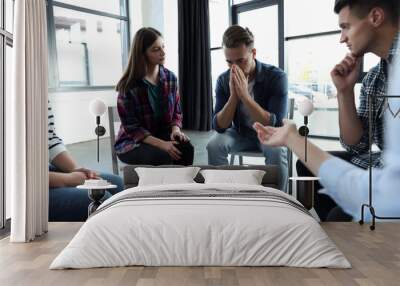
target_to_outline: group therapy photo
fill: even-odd
[[[397,194],[400,190],[400,33],[400,2],[396,0],[120,0],[94,1],[72,0],[0,0],[0,162],[0,285],[297,285],[397,285],[400,268],[400,202]]]

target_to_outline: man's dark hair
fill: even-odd
[[[252,49],[254,46],[254,37],[252,33],[248,28],[244,28],[238,25],[232,25],[225,31],[223,37],[222,46],[228,48],[234,48],[238,47],[242,44],[245,44],[246,47]]]
[[[359,18],[363,18],[375,7],[379,7],[383,9],[388,16],[390,20],[394,25],[398,25],[399,21],[399,17],[400,1],[398,0],[336,0],[334,8],[335,13],[339,14],[342,9],[348,6],[353,13]]]

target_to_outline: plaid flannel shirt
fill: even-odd
[[[358,144],[354,145],[348,145],[343,142],[342,138],[340,138],[341,144],[347,151],[353,155],[351,161],[353,164],[365,169],[369,168],[369,107],[372,103],[373,124],[372,128],[373,134],[373,142],[377,145],[380,150],[383,150],[384,146],[384,113],[386,109],[385,98],[375,96],[386,96],[388,73],[388,66],[396,51],[397,36],[396,37],[389,52],[388,59],[381,59],[378,65],[372,68],[363,79],[360,97],[360,105],[357,111],[357,114],[362,123],[363,129],[363,134]],[[383,168],[383,159],[381,151],[373,152],[372,161],[372,167]]]
[[[139,146],[140,142],[148,136],[154,134],[157,130],[158,123],[155,122],[154,113],[149,100],[145,84],[141,80],[137,84],[125,93],[118,93],[117,108],[121,120],[121,124],[115,145],[116,154],[123,154]],[[161,88],[162,97],[162,101],[165,107],[166,111],[162,117],[164,126],[170,128],[175,125],[182,128],[182,114],[177,79],[173,73],[162,66],[160,66],[159,74],[160,80],[159,84]],[[146,92],[139,92],[139,89],[144,89]]]

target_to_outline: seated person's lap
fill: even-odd
[[[194,148],[190,141],[186,142],[178,142],[179,144],[175,145],[178,150],[182,153],[181,160],[174,160],[168,153],[161,149],[151,145],[142,142],[136,147],[134,149],[123,154],[118,154],[119,159],[123,162],[127,164],[136,165],[142,164],[147,165],[168,165],[172,164],[181,165],[192,165],[194,157]],[[168,134],[164,135],[154,136],[164,140],[167,140],[169,136]]]
[[[58,188],[49,188],[49,221],[86,221],[88,214],[88,207],[91,202],[88,196],[88,191],[84,189],[78,189],[74,187],[62,187]],[[123,183],[121,177],[111,174],[101,173],[100,177],[117,186],[117,188],[107,190],[103,201],[115,194],[123,190]]]
[[[207,150],[212,153],[221,152],[225,155],[231,152],[248,151],[252,150],[262,152],[259,148],[258,140],[253,136],[243,136],[238,133],[234,128],[229,128],[223,133],[217,133],[219,132],[214,133],[207,146]]]
[[[262,152],[265,158],[265,164],[276,165],[279,167],[281,175],[279,185],[281,190],[286,191],[287,171],[287,161],[286,150],[280,147],[276,148],[267,146],[260,144],[255,134],[248,132],[243,135],[239,134],[234,128],[230,128],[222,133],[215,133],[210,140],[207,146],[208,156],[208,161],[210,165],[227,165],[228,163],[227,157],[229,153],[236,152],[251,151]]]

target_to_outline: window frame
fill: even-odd
[[[232,24],[232,6],[233,0],[228,0],[228,8],[227,6],[228,11],[228,15],[229,19],[228,24],[230,27]],[[212,52],[223,49],[222,44],[222,39],[219,46],[210,46],[210,58],[212,58]],[[215,86],[212,86],[213,100],[212,106],[213,112],[214,113],[215,98],[214,95]],[[213,73],[212,72],[212,61],[211,64],[211,77]],[[211,36],[211,30],[210,32],[210,38]],[[211,44],[211,39],[210,42]]]
[[[58,7],[75,11],[114,19],[122,21],[126,21],[126,27],[121,34],[122,47],[121,52],[123,68],[125,67],[128,61],[130,46],[130,25],[129,4],[129,0],[120,0],[121,15],[114,14],[101,11],[64,3],[62,1],[47,0],[47,15],[48,37],[49,72],[49,84],[48,88],[49,92],[74,92],[87,91],[110,90],[115,89],[115,85],[107,85],[105,86],[101,85],[64,87],[60,86],[59,78],[58,61],[56,41],[56,33],[54,19],[54,7]]]
[[[305,34],[293,36],[285,37],[285,49],[286,47],[286,43],[292,40],[297,40],[309,38],[315,38],[332,35],[337,35],[341,34],[341,30],[333,30],[331,31],[321,32],[315,33]],[[364,70],[364,62],[362,62],[360,66],[360,75],[357,81],[357,83],[362,83],[363,78],[364,78],[367,73],[367,72],[362,71]]]
[[[313,33],[302,34],[298,35],[285,37],[285,52],[286,50],[287,44],[290,41],[294,40],[298,40],[310,38],[315,38],[327,36],[332,35],[338,35],[342,34],[340,29],[335,29],[337,30],[332,30],[328,31]],[[315,134],[311,134],[307,137],[314,139],[320,139],[327,140],[338,141],[341,139],[337,136],[328,136]],[[360,66],[360,75],[357,81],[357,83],[362,83],[363,78],[364,78],[367,73],[363,71],[364,66],[364,62],[362,62]],[[286,52],[285,53],[285,63],[287,63],[288,57]],[[336,107],[334,110],[338,110]],[[330,110],[326,110],[327,113]],[[287,70],[286,67],[285,70]]]
[[[232,12],[231,14],[232,8],[232,4],[233,0],[228,0],[228,9],[227,7],[228,11],[229,21],[229,25],[232,25]],[[222,39],[221,41],[221,45],[217,46],[211,46],[210,48],[210,52],[214,51],[215,50],[221,50],[222,48]],[[211,36],[211,31],[210,34]]]
[[[327,36],[332,35],[339,35],[341,32],[341,30],[332,30],[330,31],[322,32],[306,34],[299,35],[293,36],[285,37],[285,48],[286,50],[287,43],[293,40],[298,40],[310,38],[315,38]],[[337,136],[330,136],[314,134],[311,134],[307,137],[314,139],[320,139],[327,140],[338,141],[341,139]],[[367,72],[363,72],[363,63],[361,63],[360,70],[361,70],[360,75],[360,76],[357,81],[357,83],[361,83],[363,79]],[[335,108],[333,109],[326,110],[326,112],[329,112],[329,110],[334,111],[339,109]],[[286,62],[287,64],[288,57],[287,55],[286,58]],[[324,110],[327,108],[323,108]]]
[[[264,8],[276,5],[278,6],[278,36],[279,68],[284,69],[285,58],[284,39],[284,0],[252,0],[254,1],[243,2],[245,3],[236,4],[231,6],[231,14],[232,24],[238,24],[238,17],[239,13],[246,12],[253,10]]]
[[[6,88],[6,59],[7,55],[6,52],[7,46],[13,48],[13,34],[7,31],[6,30],[6,13],[5,0],[0,0],[1,9],[0,34],[0,57],[2,65],[0,67],[0,118],[2,119],[0,123],[0,236],[4,236],[8,234],[10,230],[10,219],[6,219],[6,207],[5,168],[5,131],[6,125],[5,110],[6,98],[5,100]],[[14,13],[14,8],[12,10]]]

